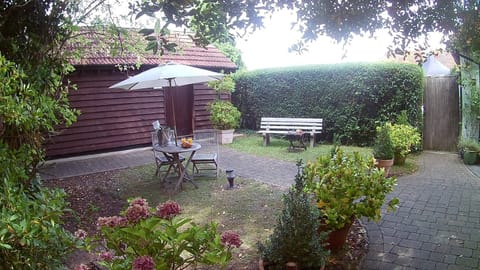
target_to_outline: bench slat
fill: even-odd
[[[267,130],[262,130],[257,132],[257,133],[264,134],[289,134],[290,132],[291,131],[279,130],[271,130],[265,131]],[[303,131],[306,133],[312,134],[310,133],[316,134],[320,134],[323,132],[319,130],[320,131]]]
[[[275,129],[280,130],[278,129],[288,130],[292,130],[301,129],[305,131],[306,130],[320,130],[323,128],[320,126],[304,126],[296,125],[292,125],[290,126],[267,126],[263,127],[262,125],[261,129],[270,130]]]
[[[261,120],[261,122],[276,122],[280,121],[287,122],[295,122],[293,123],[300,122],[321,122],[324,120],[320,118],[276,118],[266,117],[262,117]]]
[[[300,121],[296,122],[261,122],[261,125],[322,125],[322,122],[305,122]]]
[[[319,118],[284,118],[262,117],[261,122],[259,133],[263,134],[264,138],[264,146],[268,145],[270,138],[269,134],[287,134],[295,130],[299,129],[303,131],[312,135],[322,133],[323,119]],[[314,145],[314,138],[310,138],[310,146],[313,147]]]

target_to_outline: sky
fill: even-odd
[[[336,44],[335,41],[327,37],[321,37],[316,41],[309,44],[308,51],[300,55],[293,52],[288,52],[288,48],[299,40],[300,33],[290,30],[291,24],[296,18],[288,9],[282,11],[278,11],[272,15],[271,19],[264,19],[264,28],[258,30],[244,38],[237,38],[237,47],[242,53],[242,58],[248,70],[267,68],[291,66],[317,64],[328,64],[344,62],[364,62],[381,61],[386,59],[387,47],[391,42],[391,37],[387,35],[385,31],[376,33],[376,38],[355,37],[349,45],[344,49],[342,44]],[[153,27],[154,21],[143,15],[142,19],[136,20],[137,26]],[[434,35],[430,37],[433,50],[440,48],[440,35]],[[125,6],[115,10],[121,14],[128,13],[128,9],[126,3],[121,3]]]
[[[289,11],[280,11],[272,16],[272,20],[265,20],[265,28],[258,30],[254,33],[243,39],[237,39],[237,47],[242,51],[242,58],[248,70],[252,70],[266,68],[290,66],[316,64],[328,64],[344,62],[364,62],[381,61],[386,59],[387,47],[391,42],[391,38],[384,32],[378,32],[376,38],[363,38],[358,36],[354,38],[350,45],[346,47],[346,52],[341,44],[337,44],[331,39],[327,37],[322,37],[309,45],[309,51],[300,55],[293,52],[289,53],[288,48],[298,40],[300,34],[290,30],[290,25],[294,18]],[[432,35],[431,40],[432,48],[436,49],[440,47],[439,43],[441,35]]]

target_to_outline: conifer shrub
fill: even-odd
[[[295,183],[290,189],[288,193],[283,196],[283,208],[275,226],[272,234],[265,244],[259,244],[258,247],[262,258],[269,269],[285,269],[286,262],[296,262],[298,269],[318,269],[325,263],[325,259],[328,255],[328,251],[323,248],[322,243],[326,236],[324,233],[319,234],[318,229],[320,225],[320,213],[318,208],[312,203],[314,199],[311,194],[305,193],[305,177],[302,172],[301,167],[301,162],[297,163],[298,171],[295,179]]]

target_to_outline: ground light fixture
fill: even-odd
[[[228,181],[228,185],[227,189],[234,189],[237,187],[234,184],[234,177],[235,179],[234,170],[232,169],[227,169],[226,172],[226,176]]]

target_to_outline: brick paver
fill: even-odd
[[[480,241],[479,235],[480,229],[480,181],[461,162],[456,154],[444,153],[424,152],[419,159],[420,168],[418,172],[410,176],[400,177],[394,191],[389,197],[395,196],[400,199],[400,206],[395,213],[385,213],[381,221],[377,224],[373,222],[365,222],[369,238],[370,249],[362,269],[479,269]]]

